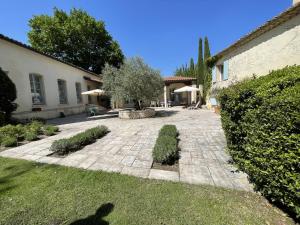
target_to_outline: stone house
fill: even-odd
[[[66,115],[75,114],[83,112],[86,104],[99,104],[99,98],[94,96],[82,96],[81,92],[98,88],[102,86],[102,80],[100,76],[96,74],[63,61],[36,50],[31,47],[0,34],[0,67],[5,71],[16,86],[17,94],[17,98],[15,102],[19,105],[13,116],[17,118],[24,119],[35,117],[50,118],[58,117],[62,112]]]
[[[211,101],[215,102],[214,93],[219,89],[230,85],[238,81],[255,76],[262,76],[268,74],[270,71],[278,69],[291,65],[300,64],[300,0],[294,0],[293,6],[255,30],[242,38],[232,45],[222,51],[215,56],[218,60],[212,70],[212,88]]]

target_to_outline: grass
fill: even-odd
[[[201,186],[143,179],[118,174],[83,170],[59,166],[40,164],[19,160],[0,158],[0,224],[12,225],[14,224],[23,225],[58,225],[62,224],[74,225],[128,224],[132,225],[149,224],[198,224],[220,225],[237,224],[293,224],[292,220],[288,218],[279,210],[273,207],[262,197],[256,194],[207,186]]]

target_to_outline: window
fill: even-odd
[[[220,78],[217,80],[220,80],[218,81],[223,80],[224,70],[224,65],[223,64],[221,65],[216,66],[218,67],[219,75],[218,77]]]
[[[44,90],[43,83],[43,79],[41,75],[33,74],[29,74],[30,83],[31,89],[32,103],[35,105],[45,104]]]
[[[216,81],[216,66],[214,66],[212,70],[212,82],[215,83]]]
[[[76,82],[75,87],[76,85],[76,89],[77,101],[78,105],[80,103],[82,103],[82,98],[81,91],[82,93],[81,84],[82,83]]]
[[[67,104],[68,102],[67,96],[66,81],[64,80],[58,79],[57,82],[58,80],[58,84],[59,98],[60,104]]]
[[[91,104],[91,97],[92,96],[88,95],[88,104]],[[89,91],[91,90],[91,89],[89,85],[87,87],[88,92]]]

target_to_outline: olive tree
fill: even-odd
[[[106,64],[106,65],[103,71],[103,89],[109,93],[113,101],[124,101],[122,100],[134,101],[136,110],[143,109],[143,102],[145,102],[153,100],[157,100],[163,91],[163,80],[158,70],[153,69],[145,63],[142,59],[138,57],[134,57],[125,61],[123,65],[119,69]]]

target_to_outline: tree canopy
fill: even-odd
[[[137,109],[142,109],[142,102],[147,102],[153,100],[157,100],[163,91],[163,87],[164,83],[159,71],[153,69],[149,66],[139,57],[134,57],[136,58],[127,59],[124,63],[119,69],[111,66],[107,64],[103,71],[103,89],[107,91],[111,96],[113,101],[124,101],[122,100],[134,101]]]
[[[118,68],[123,61],[124,57],[119,45],[112,37],[105,28],[105,25],[103,21],[98,21],[83,10],[73,8],[69,14],[54,7],[54,16],[44,15],[35,16],[28,22],[31,29],[28,34],[30,44],[34,48],[50,55],[88,70],[100,74],[106,62],[107,63]]]

